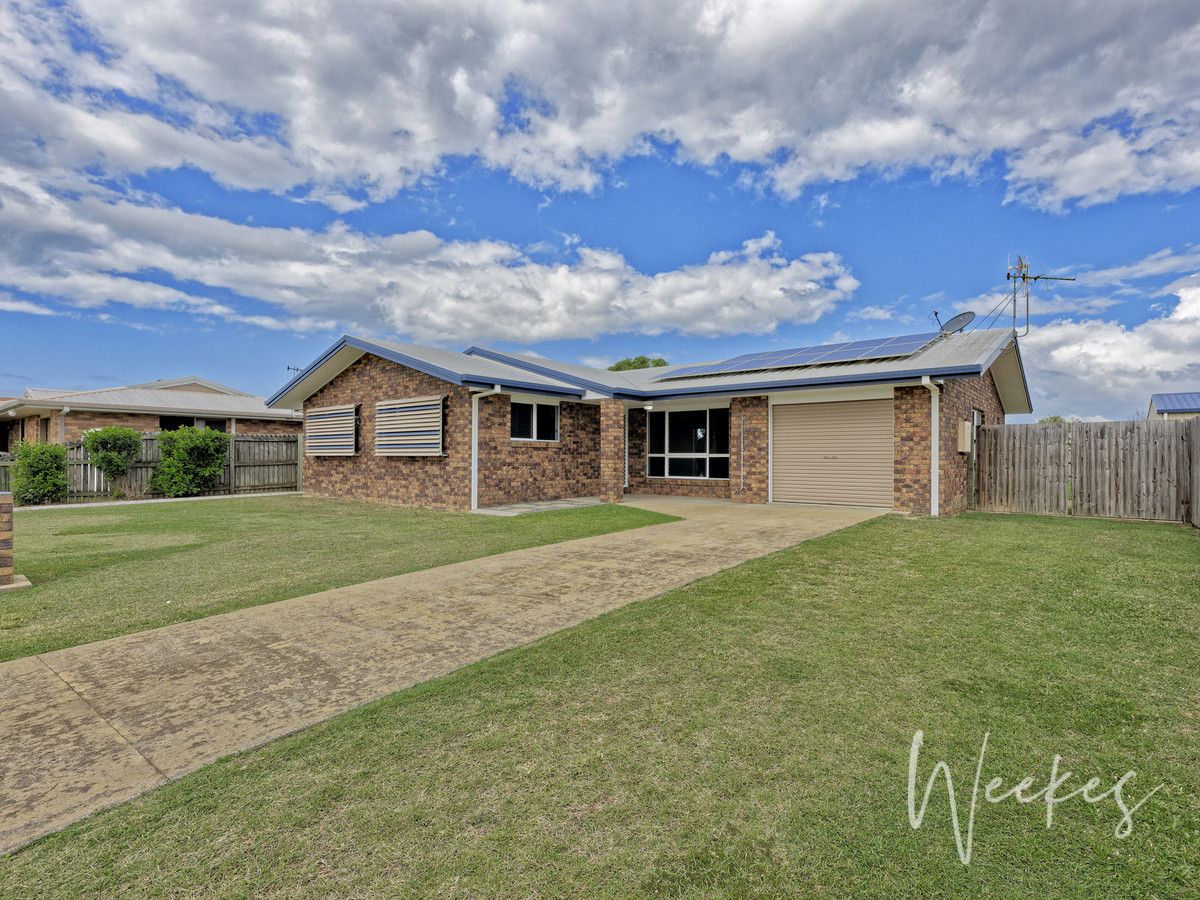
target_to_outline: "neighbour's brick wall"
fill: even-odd
[[[646,476],[646,430],[647,414],[644,409],[634,408],[629,411],[629,493],[729,499],[731,495],[731,480],[711,479],[650,478]]]
[[[298,421],[284,421],[264,419],[236,418],[236,433],[246,435],[250,434],[283,435],[299,434],[302,430],[302,423]],[[230,423],[227,422],[227,433],[230,429]]]
[[[159,431],[159,416],[150,414],[80,411],[72,410],[65,415],[64,442],[78,441],[85,432],[93,429],[112,426],[127,427],[142,433],[153,433]],[[52,423],[51,434],[52,440],[57,440],[57,431]]]
[[[766,503],[768,499],[769,457],[769,402],[766,396],[732,398],[730,408],[730,496],[733,501],[748,503]]]
[[[1003,409],[990,372],[978,377],[945,380],[940,397],[939,442],[939,512],[943,515],[952,515],[964,511],[968,504],[968,455],[958,453],[958,422],[970,419],[973,407],[982,410],[984,424],[1003,424]],[[925,515],[930,512],[930,393],[923,385],[895,388],[895,481],[894,502],[896,510]]]
[[[367,353],[306,400],[305,408],[359,403],[358,452],[352,457],[305,456],[303,489],[315,495],[369,500],[440,509],[467,510],[470,506],[471,399],[467,389]],[[445,394],[444,455],[436,457],[381,457],[374,455],[374,410],[377,401]]]
[[[601,495],[600,478],[601,411],[598,405],[573,402],[560,403],[559,441],[514,441],[511,436],[511,398],[506,395],[494,395],[480,400],[478,502],[481,508],[508,504]]]

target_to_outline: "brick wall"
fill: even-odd
[[[63,432],[63,441],[68,442],[79,440],[86,431],[96,428],[114,426],[130,428],[142,433],[151,433],[159,431],[159,415],[148,414],[80,411],[72,410],[65,415],[65,426]],[[58,441],[58,432],[52,423],[51,440]]]
[[[968,456],[957,452],[958,422],[971,419],[972,408],[981,409],[985,424],[999,424],[1004,422],[1003,410],[990,372],[978,377],[945,380],[940,397],[939,447],[939,512],[943,515],[952,515],[964,511],[968,503]],[[895,388],[895,509],[927,516],[930,510],[930,393],[924,386]]]
[[[353,457],[305,456],[303,489],[312,494],[387,502],[440,509],[467,510],[470,505],[471,400],[467,388],[458,386],[367,353],[308,399],[305,408],[359,403],[358,453]],[[446,394],[444,426],[444,457],[381,457],[374,455],[374,427],[375,405],[379,400]]]
[[[237,418],[236,422],[237,434],[248,434],[284,435],[299,434],[302,430],[302,423],[298,421],[285,421],[261,419]],[[231,429],[227,421],[227,432]]]
[[[707,479],[650,478],[646,476],[646,410],[638,408],[629,410],[629,492],[659,495],[684,496],[729,499],[731,494],[731,480]]]
[[[983,424],[1002,424],[1004,420],[1003,408],[990,371],[981,377],[947,380],[943,387],[940,403],[940,514],[953,515],[967,510],[969,499],[969,454],[958,452],[958,429],[960,421],[971,421],[973,408],[983,412]]]
[[[600,434],[601,412],[598,405],[563,401],[560,406],[559,441],[514,441],[511,437],[511,401],[508,395],[494,395],[480,400],[478,501],[480,508],[515,503],[600,495]]]
[[[768,499],[769,457],[769,413],[768,398],[764,396],[732,398],[730,408],[730,495],[733,502],[766,503]]]

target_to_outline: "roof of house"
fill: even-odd
[[[192,376],[125,386],[80,391],[34,388],[26,389],[21,398],[0,402],[0,413],[15,417],[65,409],[175,415],[215,416],[243,418],[286,419],[296,418],[294,412],[268,407],[262,398],[210,380]]]
[[[1152,395],[1151,402],[1154,409],[1159,413],[1168,412],[1191,413],[1200,411],[1200,391],[1187,392],[1157,393]]]
[[[919,382],[922,377],[956,377],[976,375],[992,370],[1006,413],[1027,413],[1032,409],[1017,342],[1011,331],[1005,329],[941,335],[917,351],[898,358],[871,359],[763,370],[735,371],[714,375],[675,374],[694,367],[690,364],[616,372],[519,353],[472,347],[461,353],[345,335],[311,365],[267,401],[268,405],[294,408],[367,352],[456,384],[571,397],[614,397],[637,400],[696,395],[766,391],[876,382],[901,383]]]

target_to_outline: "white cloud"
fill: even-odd
[[[887,0],[787,3],[678,0],[551,3],[510,0],[316,1],[298,6],[250,5],[224,1],[147,6],[116,0],[81,0],[73,6],[5,7],[0,13],[0,113],[5,123],[0,159],[68,177],[91,165],[110,176],[192,164],[231,186],[295,192],[342,210],[393,194],[456,155],[474,155],[532,185],[592,191],[616,159],[648,151],[648,138],[677,146],[679,158],[707,166],[724,160],[759,165],[773,189],[791,196],[811,184],[850,179],[865,169],[891,175],[916,166],[941,176],[970,173],[995,153],[1007,162],[1011,198],[1050,208],[1104,202],[1120,195],[1200,186],[1200,69],[1193,60],[1200,39],[1200,8],[1187,0],[1158,3],[1151,14],[1132,0],[1080,7],[1005,0],[936,4]],[[104,53],[77,52],[72,34],[87,30],[105,45]]]
[[[43,305],[19,299],[0,293],[0,312],[17,313],[44,316],[52,316],[57,314],[54,310]]]
[[[867,305],[853,310],[847,314],[846,318],[851,320],[856,319],[862,320],[881,321],[891,320],[897,317],[894,308],[875,305]]]
[[[426,230],[370,237],[338,223],[319,233],[298,228],[252,227],[168,208],[139,205],[96,191],[74,199],[57,195],[16,172],[0,170],[0,287],[57,298],[70,308],[97,309],[111,305],[171,310],[274,330],[306,331],[342,329],[399,334],[417,341],[460,343],[501,339],[523,342],[586,337],[621,331],[707,335],[770,332],[783,323],[813,323],[859,286],[836,253],[812,253],[789,259],[770,232],[700,263],[652,275],[637,272],[618,252],[572,244],[566,252],[570,262],[540,262],[519,247],[501,241],[445,242]],[[250,298],[266,308],[258,312],[235,297]]]
[[[1022,346],[1037,413],[1122,418],[1147,407],[1151,392],[1200,389],[1200,285],[1177,286],[1178,303],[1168,312],[1132,326],[1105,319],[1065,319],[1034,327]]]

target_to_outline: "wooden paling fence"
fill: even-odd
[[[1056,424],[984,426],[980,428],[975,460],[977,486],[974,506],[981,510],[1190,522],[1200,527],[1200,419],[1188,421],[1079,422]]]
[[[288,490],[298,489],[300,476],[299,439],[297,435],[233,435],[231,439],[227,464],[217,485],[206,493],[212,495]],[[68,500],[83,500],[111,496],[111,489],[102,473],[90,463],[81,441],[68,443]],[[142,449],[138,460],[133,463],[118,485],[128,497],[152,497],[157,495],[149,484],[159,460],[158,436],[147,435],[142,438]]]

